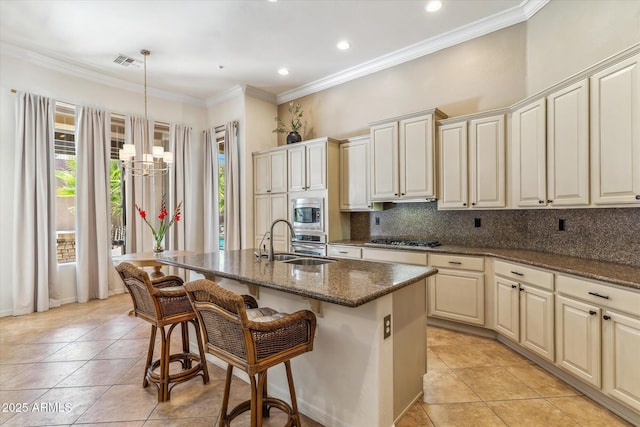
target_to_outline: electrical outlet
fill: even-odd
[[[558,230],[561,231],[565,231],[565,220],[563,219],[559,219],[558,226]]]
[[[380,218],[379,216],[375,216],[375,225],[380,225]]]
[[[474,218],[474,226],[477,228],[481,227],[481,218]]]
[[[391,315],[388,315],[384,317],[384,319],[383,323],[384,329],[383,338],[386,339],[390,337],[391,335]]]

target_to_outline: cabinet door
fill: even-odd
[[[371,175],[371,183],[370,187],[371,195],[371,200],[390,200],[398,198],[398,128],[397,121],[392,123],[375,126],[371,128],[371,149],[370,153]]]
[[[546,141],[545,116],[545,98],[523,107],[513,112],[512,117],[512,135],[513,153],[512,170],[513,192],[515,204],[520,207],[544,206],[546,202],[546,160],[545,145]]]
[[[556,360],[558,365],[583,380],[599,388],[601,384],[601,349],[600,308],[558,295],[556,301]]]
[[[519,287],[518,283],[508,279],[497,276],[495,278],[495,330],[501,334],[517,342],[519,341],[520,335],[519,312],[520,314],[519,299]]]
[[[270,196],[270,220],[269,227],[272,222],[278,219],[288,219],[288,207],[287,194],[275,194]],[[274,228],[273,235],[271,236],[274,240],[287,241],[289,237],[289,227],[284,223],[277,223]]]
[[[271,192],[271,181],[270,176],[271,172],[270,161],[270,153],[266,153],[262,154],[254,155],[254,194],[265,194]]]
[[[306,157],[305,146],[300,146],[287,149],[288,155],[288,183],[289,181],[288,190],[291,191],[302,191],[306,190],[306,163],[305,165]]]
[[[399,148],[400,198],[430,198],[435,197],[435,154],[433,120],[432,115],[426,115],[399,121]]]
[[[505,134],[504,115],[473,120],[469,121],[470,143],[470,150],[469,165],[471,206],[477,208],[497,208],[506,206],[505,175],[506,168],[505,163]]]
[[[484,273],[452,270],[439,269],[437,274],[429,278],[428,285],[428,315],[484,326]]]
[[[547,97],[547,192],[549,203],[554,206],[576,206],[589,204],[589,151],[588,92],[588,80],[584,80],[575,84],[562,89],[552,94]]]
[[[256,195],[254,198],[254,215],[255,233],[255,237],[259,242],[262,238],[264,234],[268,231],[271,224],[271,204],[270,195]],[[268,242],[265,238],[265,242],[268,243]]]
[[[520,339],[521,345],[535,352],[549,361],[553,362],[555,358],[554,349],[554,294],[531,287],[527,287],[520,285],[520,324],[521,328],[520,335]]]
[[[369,139],[365,140],[345,143],[340,146],[340,210],[345,211],[363,211],[370,210],[369,195]]]
[[[306,190],[321,190],[327,188],[327,159],[326,155],[327,151],[327,144],[324,142],[306,145]]]
[[[640,320],[611,311],[604,311],[602,324],[603,328],[603,391],[640,412],[640,365],[637,360],[640,353]]]
[[[287,154],[285,150],[281,150],[276,152],[270,153],[270,169],[271,193],[287,193]]]
[[[597,205],[620,204],[640,204],[640,118],[640,56],[637,55],[591,76],[591,160],[592,174],[591,178],[593,203]]]
[[[467,184],[468,180],[467,165],[467,121],[463,122],[440,126],[438,130],[439,139],[440,173],[438,209],[459,209],[468,207],[468,197]]]

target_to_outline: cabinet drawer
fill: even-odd
[[[420,265],[428,265],[427,260],[427,254],[425,253],[414,252],[399,250],[391,250],[368,248],[363,248],[362,254],[364,260],[402,263]]]
[[[553,273],[518,264],[495,260],[495,274],[497,274],[514,280],[520,282],[524,282],[545,289],[552,291],[554,290],[554,278]]]
[[[640,316],[640,292],[629,291],[597,282],[571,276],[557,274],[557,291],[562,294],[580,299],[597,305],[606,308],[619,310],[636,316]]]
[[[362,248],[355,246],[346,246],[328,245],[327,255],[330,257],[346,258],[357,259],[362,259]]]
[[[484,258],[482,257],[461,256],[444,254],[430,254],[430,261],[429,265],[435,267],[453,269],[458,269],[480,271],[484,271]]]

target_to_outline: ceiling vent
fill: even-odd
[[[136,64],[137,60],[128,56],[121,54],[119,54],[113,61],[114,63],[127,67],[131,65],[138,66],[139,68],[139,64]]]

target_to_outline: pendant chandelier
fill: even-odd
[[[122,149],[119,150],[119,158],[122,162],[125,171],[133,176],[144,176],[148,177],[165,175],[173,162],[173,152],[165,151],[162,146],[156,146],[152,144],[152,153],[143,153],[141,159],[136,159],[136,149],[134,144],[124,144]],[[145,119],[145,146],[150,139],[147,112],[147,58],[150,54],[149,50],[144,49],[139,52],[144,56],[144,97]]]

